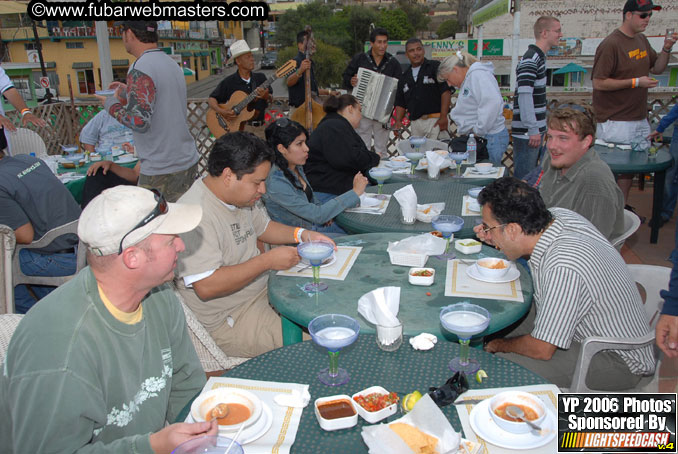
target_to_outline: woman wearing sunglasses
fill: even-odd
[[[509,136],[503,115],[503,100],[495,77],[492,63],[481,62],[466,52],[457,51],[456,53],[445,58],[440,65],[438,71],[438,80],[447,82],[449,86],[457,88],[458,97],[454,108],[450,111],[449,116],[457,126],[457,134],[462,135],[474,134],[487,139],[487,149],[490,159],[495,166],[499,166],[509,143]]]
[[[356,131],[361,119],[361,107],[359,101],[352,95],[345,94],[340,96],[330,96],[325,102],[323,107],[326,114],[312,134],[307,144],[310,150],[308,160],[304,167],[308,180],[316,192],[316,196],[322,203],[350,190],[356,173],[360,172],[366,176],[369,169],[377,165],[380,160],[379,155],[370,151]]]
[[[293,226],[300,226],[304,228],[327,233],[346,234],[343,230],[331,220],[345,209],[359,205],[359,198],[369,181],[359,172],[353,176],[352,189],[323,203],[316,198],[303,169],[308,157],[309,149],[306,144],[307,130],[297,122],[282,118],[268,126],[265,131],[268,144],[275,152],[275,162],[266,181],[266,192],[263,197],[269,215],[274,221]]]

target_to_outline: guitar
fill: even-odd
[[[223,104],[219,104],[219,107],[232,110],[237,116],[235,119],[229,121],[213,109],[209,109],[206,116],[206,123],[211,133],[217,138],[229,132],[243,130],[246,122],[255,116],[258,112],[247,107],[257,96],[257,89],[261,88],[266,89],[276,80],[287,76],[296,70],[296,61],[290,60],[279,68],[262,84],[249,94],[242,91],[237,91],[233,93],[227,102]]]
[[[305,126],[309,134],[316,128],[325,114],[321,104],[312,99],[311,90],[311,68],[304,72],[305,96],[305,101],[295,111],[290,118],[295,121],[299,122]],[[305,58],[309,59],[316,49],[315,43],[310,25],[306,25],[305,30],[306,34],[304,44],[305,54]]]

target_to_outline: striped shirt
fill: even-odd
[[[512,126],[512,136],[524,136],[530,134],[543,134],[546,130],[546,107],[547,103],[546,94],[546,57],[542,50],[535,45],[530,45],[527,51],[523,56],[516,68],[517,86],[514,98]],[[519,103],[519,97],[522,93],[532,95],[533,106],[521,107]]]
[[[580,342],[591,336],[636,338],[647,334],[651,329],[642,306],[642,301],[636,286],[621,256],[590,222],[572,211],[561,208],[550,208],[555,220],[545,231],[536,244],[528,263],[532,274],[536,307],[535,327],[532,336],[563,349],[569,349],[572,342]],[[651,345],[642,349],[626,351],[614,350],[625,362],[632,373],[640,375],[649,374],[654,370],[654,358]]]

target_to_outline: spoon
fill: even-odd
[[[533,423],[526,418],[524,412],[520,407],[514,405],[510,405],[506,407],[506,412],[509,417],[520,419],[533,429],[539,431],[543,430],[539,426]]]
[[[224,453],[224,454],[228,454],[229,453],[231,448],[235,442],[238,437],[241,433],[245,425],[245,423],[243,422],[235,435],[232,439],[232,440],[228,447]]]

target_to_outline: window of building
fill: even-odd
[[[29,81],[28,77],[11,77],[12,83],[21,95],[24,100],[28,101],[33,99],[30,88]]]
[[[113,74],[113,80],[116,81],[120,81],[125,82],[126,80],[128,69],[127,67],[114,67],[112,68]]]
[[[66,48],[69,49],[83,49],[84,47],[84,42],[66,42]]]
[[[89,69],[84,70],[80,70],[76,71],[77,76],[77,80],[80,94],[94,94],[96,89],[95,87],[94,76],[93,70]]]
[[[24,46],[25,50],[37,50],[37,45],[34,43],[25,43]]]
[[[552,69],[547,69],[547,81],[551,81],[550,82],[549,86],[556,87],[563,87],[565,84],[565,75],[563,74],[553,74],[554,70]]]
[[[201,56],[200,60],[201,62],[201,70],[206,70],[208,69],[207,58],[206,56]]]

